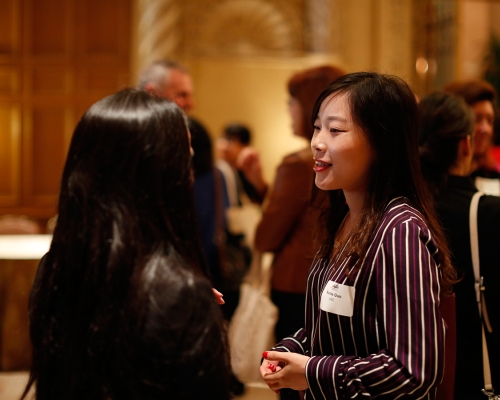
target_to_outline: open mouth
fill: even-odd
[[[327,167],[332,165],[330,164],[319,161],[315,161],[315,166],[318,167]]]

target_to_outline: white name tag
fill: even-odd
[[[347,286],[333,281],[329,281],[324,290],[321,298],[320,307],[323,311],[349,317],[352,317],[353,313],[355,292],[355,288],[351,286]]]

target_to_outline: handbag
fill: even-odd
[[[247,384],[262,381],[259,367],[263,351],[271,347],[274,340],[274,329],[278,316],[278,310],[269,297],[270,285],[270,268],[262,268],[262,253],[254,252],[252,260],[252,265],[246,279],[241,285],[240,300],[228,328],[228,337],[232,368],[238,379]]]
[[[488,351],[485,333],[485,326],[491,334],[492,328],[488,316],[485,300],[484,292],[485,288],[484,284],[484,280],[480,273],[479,246],[478,241],[477,214],[478,206],[480,197],[484,195],[480,190],[473,195],[470,206],[469,219],[470,237],[472,261],[474,271],[476,299],[478,304],[478,309],[482,324],[482,349],[483,361],[484,389],[481,390],[489,399],[496,400],[500,400],[500,395],[495,395],[491,380],[491,374]]]

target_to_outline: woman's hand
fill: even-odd
[[[268,185],[264,177],[261,164],[260,159],[259,153],[253,148],[247,145],[240,153],[237,158],[236,165],[238,170],[242,171],[246,178],[252,185],[262,197],[265,196],[267,189]]]
[[[269,387],[276,392],[282,388],[290,388],[294,390],[304,390],[308,388],[305,371],[306,364],[310,357],[294,353],[270,351],[263,353],[264,360],[260,368],[261,375]]]
[[[213,294],[214,292],[215,301],[220,305],[225,304],[225,302],[222,297],[223,297],[223,294],[215,289],[216,288],[212,288]]]

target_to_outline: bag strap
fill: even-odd
[[[480,191],[475,192],[471,200],[469,214],[470,243],[472,260],[475,282],[476,302],[478,303],[478,307],[480,316],[481,316],[481,312],[480,279],[479,254],[478,236],[477,221],[477,215],[479,200],[484,193]]]
[[[473,196],[471,201],[469,217],[471,251],[475,282],[476,300],[478,304],[479,315],[483,318],[487,328],[490,333],[493,331],[488,316],[484,295],[485,286],[484,285],[484,279],[480,274],[479,246],[478,237],[477,212],[480,197],[484,195],[484,193],[478,190]]]
[[[487,312],[484,294],[484,280],[480,273],[479,247],[478,236],[477,214],[480,197],[484,195],[484,192],[478,191],[472,196],[469,213],[469,218],[470,240],[472,261],[474,273],[475,281],[476,300],[478,304],[478,310],[481,318],[482,332],[483,373],[484,375],[484,389],[482,389],[483,393],[491,399],[496,399],[500,397],[494,395],[491,379],[491,373],[486,339],[485,330],[485,324],[490,332],[492,331]]]

